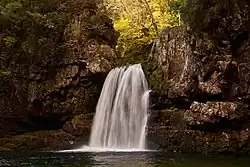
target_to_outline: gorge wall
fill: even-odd
[[[106,75],[112,68],[116,66],[116,56],[114,49],[119,33],[114,30],[112,20],[100,12],[95,1],[82,0],[76,1],[65,0],[67,1],[55,1],[52,12],[64,13],[65,20],[61,29],[48,29],[48,34],[56,34],[54,37],[38,35],[32,38],[37,38],[36,45],[40,40],[45,40],[45,44],[39,45],[39,49],[29,57],[27,56],[24,60],[20,58],[12,69],[10,77],[1,76],[0,101],[0,137],[5,137],[0,140],[0,150],[22,150],[50,148],[58,148],[68,144],[73,141],[80,135],[89,134],[92,118],[99,95]],[[46,31],[47,29],[35,25],[34,23],[30,23],[36,32]],[[2,48],[5,54],[7,58],[9,50]],[[16,44],[16,52],[23,47]]]
[[[141,61],[152,91],[151,107],[147,138],[149,148],[183,152],[245,152],[249,153],[250,143],[249,121],[250,83],[250,23],[249,2],[245,0],[227,0],[223,1],[215,0],[204,1],[198,0],[188,0],[187,11],[183,13],[184,25],[174,28],[166,28],[155,41],[149,57],[144,55],[150,50],[149,46],[144,50],[139,47],[144,54],[136,59],[136,64]],[[28,43],[37,44],[44,42],[35,52],[17,49],[26,46],[17,42],[14,47],[8,48],[1,39],[1,60],[8,60],[9,54],[23,55],[16,60],[15,65],[10,71],[11,75],[0,75],[0,150],[24,150],[72,148],[72,144],[80,137],[88,136],[95,108],[106,74],[114,67],[126,64],[115,53],[116,41],[120,34],[115,31],[111,20],[98,9],[96,3],[85,0],[58,0],[51,10],[66,14],[66,19],[61,27],[54,32],[52,28],[46,29],[37,23],[37,15],[29,15],[32,21],[28,23],[28,27],[34,27],[34,33],[40,33],[45,31],[49,34],[57,34],[56,37],[47,35],[36,38],[27,34],[20,38],[27,38]],[[26,57],[25,52],[31,52],[32,57]],[[9,34],[0,27],[1,34]],[[24,30],[15,33],[19,36]]]
[[[149,75],[149,80],[151,87],[155,92],[153,93],[152,120],[148,135],[150,140],[163,139],[158,142],[158,147],[163,149],[179,151],[196,152],[249,152],[250,141],[249,122],[250,72],[249,73],[250,57],[250,46],[249,1],[219,1],[215,0],[209,1],[190,0],[188,3],[188,10],[184,18],[185,22],[185,26],[162,31],[160,37],[156,39],[154,48],[151,55],[151,60],[156,63],[153,66],[153,70]],[[171,106],[176,107],[164,111],[163,109]],[[164,114],[166,119],[159,122],[157,119],[163,120]]]

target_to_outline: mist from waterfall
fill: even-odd
[[[148,116],[149,100],[149,94],[148,85],[144,74],[142,68],[140,64],[136,64],[128,67],[124,67],[116,68],[110,71],[106,79],[100,96],[97,104],[96,111],[93,122],[89,144],[89,148],[96,148],[112,150],[127,150],[131,149],[140,150],[144,150],[145,146],[146,128]]]

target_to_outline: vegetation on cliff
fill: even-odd
[[[113,27],[112,21],[99,10],[95,1],[83,0],[9,0],[4,0],[0,2],[0,111],[0,137],[19,135],[30,132],[48,130],[56,130],[63,129],[67,123],[77,115],[93,112],[104,80],[107,72],[114,67],[116,58],[114,48],[118,36]],[[74,128],[70,126],[67,130],[72,132],[69,128]]]
[[[1,49],[0,58],[0,112],[2,116],[0,122],[0,136],[3,136],[11,130],[15,135],[23,132],[21,125],[28,123],[27,117],[29,101],[28,100],[28,90],[29,82],[36,77],[31,75],[30,71],[32,71],[36,65],[44,66],[53,65],[56,60],[60,60],[65,51],[64,42],[62,36],[67,20],[65,8],[60,8],[58,0],[13,0],[0,0],[0,51]],[[47,60],[48,56],[52,59]],[[10,124],[9,126],[5,124]]]
[[[33,63],[33,60],[42,57],[46,54],[52,54],[55,58],[62,54],[63,48],[63,41],[61,38],[63,31],[67,21],[65,12],[62,8],[58,8],[59,1],[55,0],[32,0],[34,1],[25,0],[21,1],[17,0],[7,0],[0,2],[0,47],[1,52],[0,59],[1,57],[0,66],[0,76],[23,77],[27,76],[27,70],[21,69],[20,66],[28,66]]]
[[[180,26],[182,23],[180,13],[182,9],[186,4],[186,0],[150,0],[152,1],[144,0],[104,0],[103,4],[105,10],[108,14],[113,20],[115,29],[120,32],[120,36],[118,40],[117,50],[121,57],[121,60],[126,63],[137,63],[139,59],[141,61],[145,60],[144,56],[149,53],[152,42],[155,37],[159,35],[160,31],[165,27],[169,27]]]

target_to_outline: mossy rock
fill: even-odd
[[[65,131],[75,136],[89,135],[90,133],[91,128],[92,124],[93,114],[91,113],[89,114],[81,114],[76,116],[70,121],[64,124],[63,128],[64,130]]]
[[[13,150],[17,151],[18,150],[38,150],[55,149],[63,147],[65,145],[69,144],[69,140],[70,141],[74,140],[74,136],[71,135],[61,130],[58,130],[54,131],[41,131],[23,134],[7,138],[4,138],[0,139],[0,145],[5,149],[0,149],[4,151]]]
[[[166,89],[166,85],[167,83],[163,81],[165,80],[166,82],[165,78],[165,75],[161,68],[157,68],[156,70],[152,72],[153,73],[149,76],[148,80],[150,89],[154,90],[155,91],[163,93],[168,91]]]
[[[160,124],[165,126],[180,127],[184,127],[185,125],[183,118],[184,110],[183,110],[176,108],[172,107],[169,109],[153,111],[152,118],[152,123],[155,123]]]
[[[93,119],[93,113],[89,113],[87,114],[81,114],[74,117],[71,122],[74,123],[79,123],[83,121],[87,121],[85,120],[90,121]]]

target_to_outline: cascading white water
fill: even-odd
[[[106,79],[96,108],[96,112],[93,123],[89,145],[90,148],[95,148],[116,150],[127,150],[131,149],[140,150],[145,150],[145,142],[147,119],[148,115],[149,101],[149,94],[148,85],[144,74],[142,68],[140,64],[136,64],[128,67],[122,67],[111,70]]]

